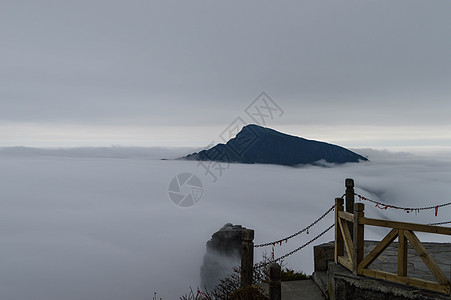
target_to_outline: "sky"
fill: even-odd
[[[258,97],[263,91],[280,109],[277,114],[265,120],[264,125],[294,135],[336,143],[350,147],[395,148],[422,147],[451,147],[451,55],[451,2],[446,0],[426,1],[407,0],[399,1],[265,1],[137,1],[98,0],[38,1],[16,1],[2,0],[0,7],[0,146],[67,147],[90,146],[202,146],[221,140],[221,134],[238,118],[245,123],[256,123],[245,111],[258,106]]]

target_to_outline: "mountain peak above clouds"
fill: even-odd
[[[368,159],[360,155],[345,148],[331,144],[303,138],[282,133],[272,129],[252,124],[243,127],[239,133],[225,144],[219,144],[209,149],[187,155],[180,159],[203,161],[217,161],[221,162],[273,164],[291,166],[306,164],[317,164],[321,162],[340,164],[342,163],[367,161]]]

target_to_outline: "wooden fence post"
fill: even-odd
[[[359,263],[363,260],[364,254],[364,224],[360,223],[364,216],[364,203],[355,203],[354,208],[353,236],[353,273],[358,276],[358,267]]]
[[[345,195],[346,202],[345,207],[345,211],[351,213],[355,212],[354,211],[354,205],[355,201],[354,196],[354,180],[348,177],[345,181],[345,188],[346,186]],[[353,229],[352,224],[348,223],[348,227],[351,234],[351,239],[353,236]]]
[[[343,205],[345,201],[341,198],[335,198],[335,253],[334,257],[335,263],[338,263],[338,257],[344,255],[344,242],[343,237],[340,230],[338,220],[338,213],[344,209]]]
[[[279,264],[275,263],[270,263],[268,267],[269,279],[269,299],[272,300],[281,300],[281,267]]]
[[[398,236],[398,273],[397,271],[398,276],[406,277],[407,275],[407,264],[408,244],[407,239],[404,233],[405,232],[403,229],[399,229]]]
[[[241,287],[251,286],[253,277],[253,267],[254,245],[253,241],[254,237],[254,230],[248,229],[242,229],[242,236],[241,259]]]

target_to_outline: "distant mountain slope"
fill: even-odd
[[[218,144],[212,148],[188,155],[180,159],[204,161],[215,161],[226,162],[274,164],[292,166],[302,164],[313,164],[319,161],[324,161],[330,163],[341,163],[367,161],[366,158],[349,150],[339,146],[289,135],[267,128],[256,125],[247,125],[237,134],[235,138],[230,139],[226,144]]]

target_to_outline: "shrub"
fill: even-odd
[[[236,267],[231,274],[220,280],[220,283],[210,292],[205,291],[207,290],[194,292],[192,291],[188,294],[181,297],[180,300],[235,300],[246,299],[245,296],[252,295],[253,299],[260,300],[264,300],[266,299],[261,289],[254,286],[243,288],[241,288],[241,272],[240,267]],[[253,274],[253,283],[263,283],[268,281],[268,275],[266,267],[262,267],[262,265],[266,265],[271,261],[265,253],[262,259],[259,263],[254,265]],[[280,262],[282,268],[281,279],[282,281],[303,280],[311,278],[311,277],[302,272],[296,272],[293,270],[285,267],[284,263]]]
[[[249,299],[258,300],[269,300],[269,298],[264,295],[263,291],[259,288],[255,286],[247,286],[249,287],[241,288],[233,292],[230,296],[230,300],[245,300]]]
[[[281,275],[281,281],[286,281],[303,280],[310,279],[311,277],[311,275],[306,275],[305,273],[301,272],[295,272],[294,270],[287,268],[286,268],[282,270]]]
[[[190,288],[190,293],[183,295],[185,296],[180,297],[180,300],[212,300],[213,298],[208,291],[201,291],[198,289],[196,293],[191,289]]]

